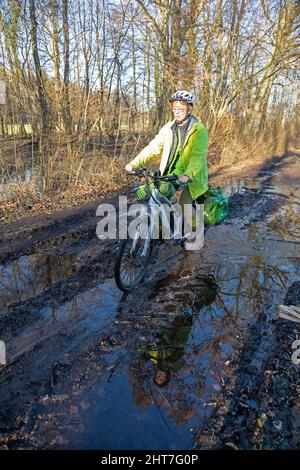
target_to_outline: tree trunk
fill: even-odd
[[[48,148],[48,143],[49,131],[51,127],[50,120],[50,113],[48,105],[45,87],[38,49],[37,26],[35,0],[29,0],[29,6],[31,31],[31,39],[33,59],[34,60],[35,74],[37,85],[37,96],[41,115],[40,148],[41,152],[46,155]]]
[[[69,34],[68,11],[68,0],[62,0],[62,16],[63,26],[64,48],[64,61],[63,84],[63,94],[62,98],[63,108],[63,117],[65,129],[69,137],[72,130],[72,125],[70,105],[70,92],[69,88],[70,76],[70,57]]]

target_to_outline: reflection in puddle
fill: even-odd
[[[39,320],[34,324],[24,328],[18,332],[18,336],[13,338],[7,344],[7,352],[8,362],[14,361],[19,356],[39,343],[43,342],[48,338],[67,331],[69,335],[74,331],[74,340],[79,342],[83,337],[89,339],[110,319],[114,317],[118,309],[118,303],[122,294],[115,290],[112,292],[114,285],[114,280],[107,280],[103,283],[99,284],[95,287],[76,296],[72,300],[61,305],[50,307],[46,307],[40,310],[39,315]]]
[[[16,184],[21,184],[23,183],[28,184],[32,184],[36,186],[39,179],[39,171],[38,167],[33,167],[31,168],[24,168],[18,171],[13,170],[9,171],[8,176],[4,176],[0,174],[0,193],[4,193],[9,192],[11,185]]]
[[[130,331],[135,325],[130,326],[126,333],[132,335],[132,349],[119,351],[121,357],[111,379],[105,383],[100,377],[91,389],[83,391],[79,398],[74,396],[75,403],[83,398],[94,406],[80,412],[81,434],[74,429],[62,433],[69,441],[66,447],[73,448],[106,449],[193,449],[193,430],[212,415],[222,404],[222,395],[230,369],[229,364],[237,358],[240,345],[247,340],[250,325],[256,322],[262,312],[273,318],[276,307],[281,301],[288,284],[297,278],[297,264],[276,257],[273,250],[273,265],[265,264],[262,252],[253,252],[249,257],[236,253],[227,259],[220,257],[217,249],[208,242],[200,267],[195,266],[189,276],[183,276],[164,284],[161,291],[167,303],[172,299],[181,306],[181,311],[189,314],[176,316],[169,326],[154,332],[142,342]],[[206,278],[202,272],[210,272],[214,275]],[[165,305],[162,299],[161,309]]]
[[[66,257],[47,254],[35,254],[28,256],[23,256],[7,265],[0,265],[0,310],[8,306],[9,304],[18,302],[37,295],[46,289],[51,287],[55,282],[68,276],[76,271],[76,255]]]
[[[114,280],[109,279],[104,282],[89,290],[78,295],[66,303],[56,307],[48,307],[43,309],[40,313],[42,318],[49,322],[67,322],[69,326],[79,321],[83,320],[90,331],[97,330],[102,323],[112,314],[114,315],[117,311],[118,303],[122,293],[114,289]]]

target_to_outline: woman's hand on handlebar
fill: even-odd
[[[128,164],[130,163],[126,164],[125,169],[127,172],[132,172],[134,167],[130,164]]]
[[[185,184],[188,183],[192,182],[192,181],[188,176],[183,174],[184,175],[180,175],[178,178],[178,182],[181,183]]]

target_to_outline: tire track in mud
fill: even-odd
[[[9,305],[6,313],[0,317],[0,324],[1,338],[6,342],[8,363],[1,372],[1,389],[5,391],[1,395],[1,433],[6,427],[17,430],[21,428],[26,408],[31,406],[32,397],[37,397],[46,390],[51,389],[51,377],[53,366],[67,354],[74,356],[83,351],[101,328],[108,316],[97,310],[95,303],[99,303],[99,295],[103,295],[101,288],[108,275],[112,275],[110,256],[115,247],[115,243],[107,243],[95,257],[81,261],[75,273],[54,283],[49,289],[44,290],[34,297],[29,298],[16,304]],[[88,309],[92,304],[96,312],[92,316]],[[92,302],[89,297],[93,296],[98,289],[96,301]],[[9,410],[3,404],[10,403]],[[77,299],[77,303],[72,303],[73,298]],[[103,306],[105,311],[105,301]]]
[[[114,192],[117,194],[104,200],[102,199],[93,204],[89,204],[78,208],[74,208],[51,215],[47,214],[43,214],[31,217],[27,219],[13,222],[0,228],[0,263],[8,263],[24,255],[29,255],[32,253],[43,249],[48,250],[54,248],[59,248],[61,244],[68,246],[77,242],[85,244],[96,238],[96,225],[97,221],[95,216],[98,205],[104,202],[109,203],[116,204],[118,196],[118,192]]]
[[[215,448],[267,450],[299,449],[300,427],[299,413],[300,397],[299,367],[292,364],[291,357],[292,353],[291,346],[300,333],[299,325],[291,326],[290,322],[284,322],[277,318],[277,311],[268,306],[261,312],[256,322],[250,327],[247,335],[240,346],[238,355],[231,363],[231,371],[218,407],[213,415],[208,421],[201,423],[196,434],[196,438],[199,448],[213,449]],[[300,282],[296,281],[291,284],[287,291],[286,297],[282,300],[285,305],[300,305]]]
[[[0,319],[1,338],[11,341],[14,348],[13,362],[1,370],[1,386],[6,391],[1,399],[1,430],[0,439],[8,443],[10,448],[28,447],[39,448],[70,446],[62,435],[61,440],[54,438],[56,426],[65,427],[66,435],[69,427],[79,426],[78,409],[84,412],[85,393],[102,377],[103,382],[107,382],[123,363],[128,363],[128,357],[135,356],[136,345],[141,341],[153,339],[157,331],[163,330],[178,315],[191,308],[193,301],[193,289],[197,287],[198,277],[214,271],[218,261],[208,262],[202,253],[185,255],[178,249],[160,247],[140,289],[125,298],[116,290],[111,279],[116,242],[101,244],[95,238],[95,207],[77,218],[75,213],[57,223],[55,219],[49,223],[22,231],[14,238],[12,230],[0,248],[0,259],[8,263],[22,255],[47,252],[69,255],[74,254],[78,260],[75,271],[66,278],[59,278],[47,289],[43,290],[36,296],[8,306],[8,311]],[[265,368],[274,343],[274,317],[262,312],[243,337],[244,351],[238,341],[232,344],[232,349],[239,350],[231,361],[232,375],[228,374],[227,380],[228,388],[232,377],[237,385],[230,391],[237,396],[224,411],[222,405],[226,386],[222,385],[218,404],[212,414],[219,418],[213,424],[213,417],[209,429],[203,423],[195,437],[201,447],[210,446],[198,436],[211,438],[212,428],[221,435],[210,447],[222,447],[226,440],[232,440],[242,409],[247,410],[247,399],[263,383]],[[263,178],[259,188],[244,188],[242,193],[234,194],[231,201],[229,220],[219,228],[227,235],[225,228],[239,234],[238,243],[242,243],[243,235],[252,226],[277,213],[285,197],[272,192],[272,177],[286,165],[285,159],[276,159],[271,168],[261,168],[256,178]],[[244,436],[239,436],[239,444],[247,448],[255,420],[252,415]],[[208,251],[213,252],[215,227],[207,231]],[[81,312],[72,324],[74,308],[71,302],[79,298],[79,304],[74,311]],[[196,353],[201,354],[206,351],[206,341],[204,337]],[[226,240],[219,257],[227,254],[230,240]],[[214,340],[223,343],[221,330]],[[253,342],[251,338],[261,336],[261,342]],[[30,240],[23,240],[24,234],[33,235]],[[89,299],[93,290],[98,289],[93,300]],[[273,331],[273,336],[268,338],[264,332]],[[272,347],[266,352],[267,339]],[[251,356],[256,369],[251,369]],[[16,344],[23,334],[23,343]],[[247,398],[243,397],[248,386]],[[255,244],[257,249],[260,242],[256,240]],[[76,228],[79,219],[81,226]]]
[[[54,247],[62,243],[69,245],[71,241],[79,240],[83,242],[87,242],[95,237],[95,220],[94,218],[95,210],[90,214],[79,216],[72,216],[60,222],[54,220],[44,226],[39,224],[36,227],[20,229],[15,235],[11,232],[8,237],[3,236],[0,246],[0,262],[5,263],[13,261],[23,255],[29,255],[34,252],[43,248],[47,250],[51,247]],[[7,247],[9,243],[12,245],[8,251]],[[89,219],[89,225],[85,222]],[[79,226],[82,219],[82,227]]]

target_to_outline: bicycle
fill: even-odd
[[[131,239],[128,235],[126,239],[121,240],[118,254],[114,269],[115,280],[118,287],[121,291],[128,292],[137,287],[143,279],[155,245],[159,243],[163,242],[162,232],[170,234],[170,238],[174,244],[183,246],[190,233],[186,234],[184,237],[178,236],[178,227],[175,227],[174,220],[174,213],[176,209],[171,200],[159,192],[158,187],[163,182],[173,183],[176,190],[187,185],[187,183],[179,183],[177,176],[160,176],[159,171],[147,172],[145,168],[136,169],[129,174],[146,179],[145,185],[148,191],[150,197],[147,203],[143,203],[144,211],[135,221],[135,230]],[[129,191],[129,194],[134,194],[138,188],[135,188]],[[169,207],[169,218],[165,207]],[[160,233],[158,238],[153,235]],[[157,220],[160,224],[157,228]],[[189,179],[188,182],[193,181]]]

